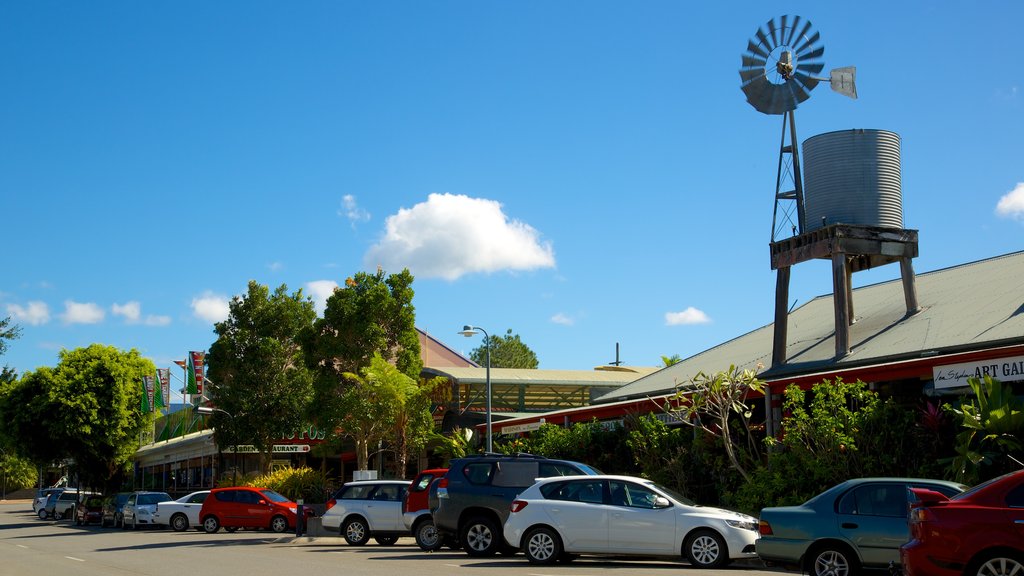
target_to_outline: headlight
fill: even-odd
[[[758,531],[758,525],[756,521],[727,519],[726,522],[729,526],[736,528],[744,529],[754,531]]]

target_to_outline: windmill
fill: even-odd
[[[775,206],[773,211],[772,242],[790,226],[793,235],[803,232],[805,226],[803,192],[794,112],[798,105],[808,99],[812,90],[821,82],[828,82],[834,91],[855,99],[857,95],[855,84],[856,68],[851,66],[832,70],[828,78],[817,77],[825,67],[822,58],[825,48],[820,42],[820,34],[813,29],[811,22],[800,17],[784,15],[773,19],[759,29],[748,42],[739,73],[742,81],[741,86],[748,102],[756,109],[765,114],[783,116],[782,136],[779,156]],[[787,175],[791,178],[793,189],[787,190]],[[782,209],[781,222],[779,217],[780,205]]]

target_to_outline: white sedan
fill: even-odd
[[[159,525],[168,525],[176,531],[185,531],[191,526],[201,530],[201,523],[199,517],[203,502],[210,493],[209,489],[194,492],[176,500],[163,501],[158,503],[153,514],[153,523]]]
[[[720,568],[735,559],[755,558],[755,542],[758,536],[758,520],[754,517],[722,509],[699,506],[673,491],[646,479],[636,477],[600,475],[596,476],[569,476],[545,478],[523,491],[511,504],[509,517],[504,525],[504,537],[511,546],[522,549],[530,563],[543,564],[571,560],[580,554],[628,555],[656,557],[681,556],[697,568]]]

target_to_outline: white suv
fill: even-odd
[[[372,537],[380,545],[393,545],[400,536],[409,536],[410,532],[405,526],[403,520],[403,501],[411,483],[406,480],[372,480],[350,482],[341,487],[332,498],[337,502],[322,515],[322,527],[339,531],[349,545],[362,546]]]

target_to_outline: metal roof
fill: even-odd
[[[655,372],[658,368],[650,367],[637,367],[626,370],[621,369],[611,370],[599,369],[589,370],[558,370],[490,368],[491,384],[519,384],[553,386],[620,386],[633,381],[642,376]],[[469,367],[424,367],[423,373],[450,378],[464,384],[482,384],[486,382],[486,369]]]
[[[853,289],[854,322],[850,328],[851,353],[840,359],[835,359],[833,294],[821,295],[789,313],[785,364],[770,369],[774,326],[769,324],[634,381],[595,400],[595,404],[673,393],[677,385],[688,381],[699,372],[716,373],[734,365],[742,369],[758,369],[763,380],[881,363],[1024,343],[1024,251],[916,275],[916,288],[921,311],[907,317],[902,282],[898,279]]]

